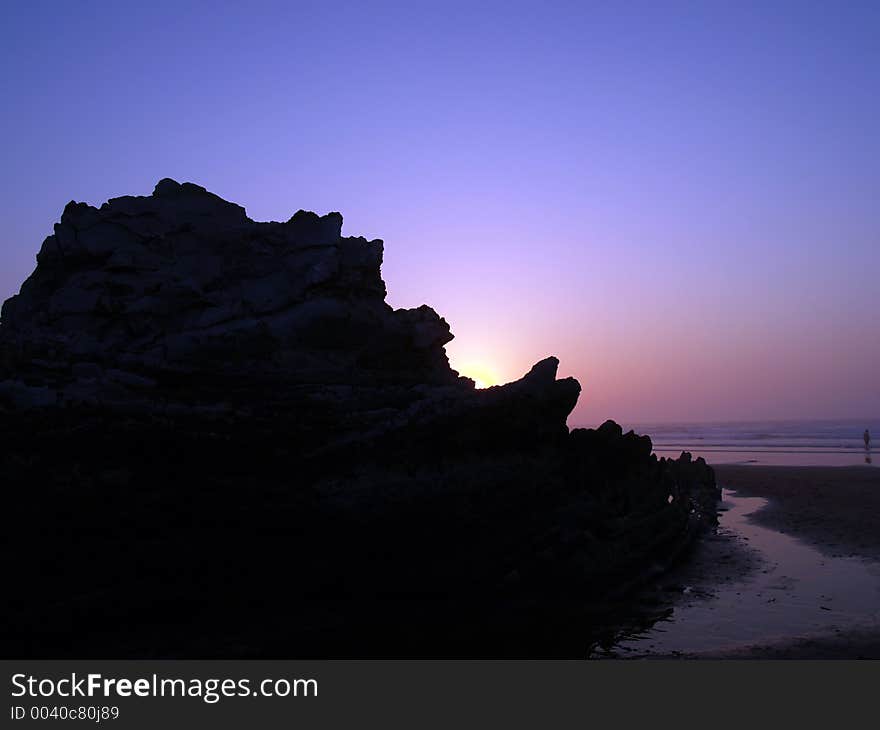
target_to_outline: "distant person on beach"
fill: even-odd
[[[866,450],[871,448],[870,447],[870,434],[868,429],[865,429],[863,436],[863,438]]]

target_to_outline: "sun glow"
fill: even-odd
[[[492,369],[482,364],[476,363],[468,363],[456,368],[462,376],[468,377],[475,382],[476,388],[481,389],[487,388],[499,384],[499,378]]]

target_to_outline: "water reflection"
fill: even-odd
[[[765,499],[738,497],[725,489],[724,502],[730,509],[721,516],[722,528],[739,536],[763,554],[768,563],[757,573],[742,581],[718,588],[713,595],[688,601],[646,630],[632,633],[616,643],[613,653],[619,656],[686,653],[711,653],[785,641],[807,636],[821,636],[845,629],[880,629],[880,564],[867,562],[857,558],[828,558],[804,543],[778,532],[750,523],[746,516],[766,505]]]

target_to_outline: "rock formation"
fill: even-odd
[[[450,368],[443,346],[452,339],[448,323],[429,307],[394,311],[385,301],[381,242],[341,236],[342,215],[298,212],[287,222],[256,223],[240,208],[195,185],[165,179],[147,197],[116,197],[99,208],[71,201],[37,256],[37,269],[2,307],[0,335],[0,462],[15,538],[30,549],[9,570],[20,586],[10,604],[15,635],[7,637],[19,656],[63,655],[83,650],[107,656],[293,656],[524,653],[578,655],[585,643],[555,635],[567,615],[586,633],[583,608],[606,604],[672,561],[715,517],[715,476],[701,459],[657,460],[650,441],[608,422],[598,429],[568,429],[565,422],[581,391],[575,379],[556,380],[558,360],[547,357],[517,382],[480,391]]]
[[[335,212],[322,217],[300,210],[286,223],[257,223],[246,217],[245,210],[189,183],[181,185],[169,179],[160,181],[151,197],[118,197],[98,208],[71,202],[39,252],[37,270],[2,308],[4,354],[14,363],[45,364],[46,378],[62,401],[86,399],[87,389],[75,388],[69,395],[56,375],[59,363],[74,365],[68,384],[88,379],[142,387],[160,373],[195,373],[279,377],[288,381],[356,384],[366,382],[424,383],[437,384],[455,382],[442,346],[451,339],[448,324],[428,307],[393,311],[385,302],[385,287],[380,275],[383,241],[341,237],[342,216]],[[113,399],[111,389],[92,388],[93,400]]]

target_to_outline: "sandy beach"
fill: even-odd
[[[636,632],[616,645],[613,655],[622,658],[841,659],[880,658],[880,629],[876,620],[880,603],[880,470],[870,467],[810,467],[724,465],[715,467],[718,483],[724,490],[720,530],[702,539],[689,559],[647,598],[670,613],[648,632]]]
[[[760,497],[768,500],[768,505],[748,517],[750,521],[799,539],[829,557],[855,557],[873,561],[880,560],[880,469],[868,466],[839,467],[722,465],[715,468],[719,484],[741,496]],[[829,636],[803,637],[785,643],[758,644],[744,650],[717,654],[716,657],[748,659],[829,659],[880,658],[880,632],[854,629],[840,630]]]
[[[825,554],[836,557],[851,555],[880,561],[880,468],[868,466],[838,467],[810,467],[721,465],[714,467],[719,485],[741,495],[762,497],[769,500],[769,504],[750,518],[757,523],[801,539]]]

